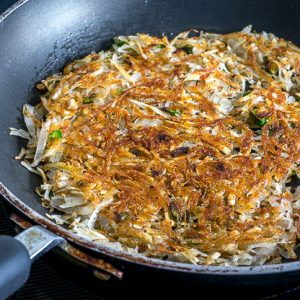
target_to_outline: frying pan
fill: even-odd
[[[37,176],[31,174],[12,158],[19,152],[22,143],[17,138],[9,137],[8,127],[20,128],[21,108],[24,103],[37,103],[38,99],[34,87],[37,82],[58,71],[69,61],[84,56],[92,51],[109,47],[114,36],[133,34],[140,32],[160,35],[165,34],[171,37],[180,32],[192,28],[215,32],[229,32],[239,30],[251,23],[257,31],[266,30],[300,45],[300,1],[266,0],[230,1],[222,0],[169,0],[165,1],[153,0],[23,0],[14,5],[0,17],[0,192],[5,199],[33,222],[40,225],[24,232],[15,239],[4,237],[0,237],[0,297],[4,298],[22,285],[28,276],[30,268],[30,256],[37,255],[61,242],[75,244],[96,254],[100,254],[136,269],[144,268],[145,274],[152,272],[175,275],[178,281],[186,280],[203,284],[238,285],[250,286],[256,284],[267,285],[299,281],[300,261],[288,262],[278,265],[270,265],[247,267],[198,266],[149,258],[129,253],[91,242],[75,235],[64,228],[55,224],[45,217],[46,210],[41,206],[38,196],[32,191],[41,182]],[[26,248],[31,247],[29,255]]]

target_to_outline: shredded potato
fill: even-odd
[[[17,157],[27,169],[41,175],[44,183],[36,190],[42,199],[42,204],[51,210],[50,217],[60,224],[68,224],[69,228],[80,235],[100,243],[110,243],[125,250],[142,253],[147,256],[197,264],[230,265],[256,265],[280,261],[280,257],[296,259],[294,250],[299,232],[300,192],[291,185],[299,173],[300,148],[300,51],[295,45],[271,34],[251,32],[251,26],[247,26],[243,31],[222,35],[194,31],[192,38],[189,31],[182,33],[172,40],[141,34],[117,37],[110,50],[93,53],[66,66],[62,73],[51,76],[36,86],[41,91],[41,102],[35,107],[25,104],[23,112],[28,131],[12,129],[11,133],[29,140],[26,149]]]

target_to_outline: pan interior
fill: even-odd
[[[20,150],[22,143],[20,139],[9,136],[9,127],[23,128],[21,109],[24,103],[37,103],[38,98],[34,88],[35,84],[49,75],[59,71],[67,62],[83,56],[91,52],[109,47],[114,36],[134,34],[138,32],[142,32],[159,35],[166,34],[171,37],[182,31],[193,28],[207,31],[224,33],[239,30],[251,23],[257,32],[264,30],[275,34],[300,45],[300,20],[295,12],[300,8],[300,2],[290,0],[287,5],[284,1],[228,1],[224,0],[214,1],[203,0],[199,1],[188,0],[184,1],[168,0],[169,1],[149,0],[142,1],[134,0],[121,1],[115,0],[106,1],[88,0],[37,0],[35,1],[25,1],[5,18],[0,19],[0,101],[1,105],[0,116],[0,180],[14,195],[39,214],[45,214],[45,210],[40,204],[39,198],[33,191],[40,181],[38,177],[31,174],[17,162],[13,158]]]

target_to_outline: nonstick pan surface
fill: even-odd
[[[160,35],[165,34],[171,37],[180,32],[191,28],[215,32],[224,32],[238,31],[250,23],[258,32],[263,30],[300,44],[300,1],[263,1],[187,0],[183,1],[133,0],[120,1],[116,0],[27,0],[19,2],[0,17],[0,192],[7,200],[35,222],[47,227],[52,231],[82,246],[112,257],[136,264],[157,268],[206,275],[254,275],[288,273],[300,270],[300,260],[279,265],[269,265],[253,267],[230,267],[198,266],[152,259],[120,251],[93,243],[78,237],[45,217],[46,210],[41,206],[40,201],[34,190],[41,180],[37,176],[31,174],[12,158],[19,152],[22,143],[18,138],[10,137],[8,127],[21,128],[21,108],[24,103],[37,103],[38,99],[34,87],[37,82],[58,71],[69,61],[84,56],[92,51],[110,47],[113,36],[133,34],[140,32]]]

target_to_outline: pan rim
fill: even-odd
[[[77,235],[50,220],[28,206],[3,184],[0,179],[0,195],[7,201],[22,213],[27,216],[36,223],[46,228],[72,242],[82,247],[107,256],[113,258],[126,262],[142,265],[148,267],[156,268],[171,271],[176,271],[207,275],[227,275],[231,276],[236,275],[258,275],[279,273],[290,272],[300,270],[300,261],[281,263],[283,264],[274,264],[254,266],[215,266],[195,265],[187,263],[182,263],[170,261],[166,261],[154,258],[150,258],[140,254],[132,254],[127,251],[114,249],[111,247],[92,242]],[[15,11],[31,0],[19,0],[0,15],[0,24]]]
[[[1,23],[11,14],[17,9],[30,0],[19,0],[1,14],[0,15],[0,23]]]

